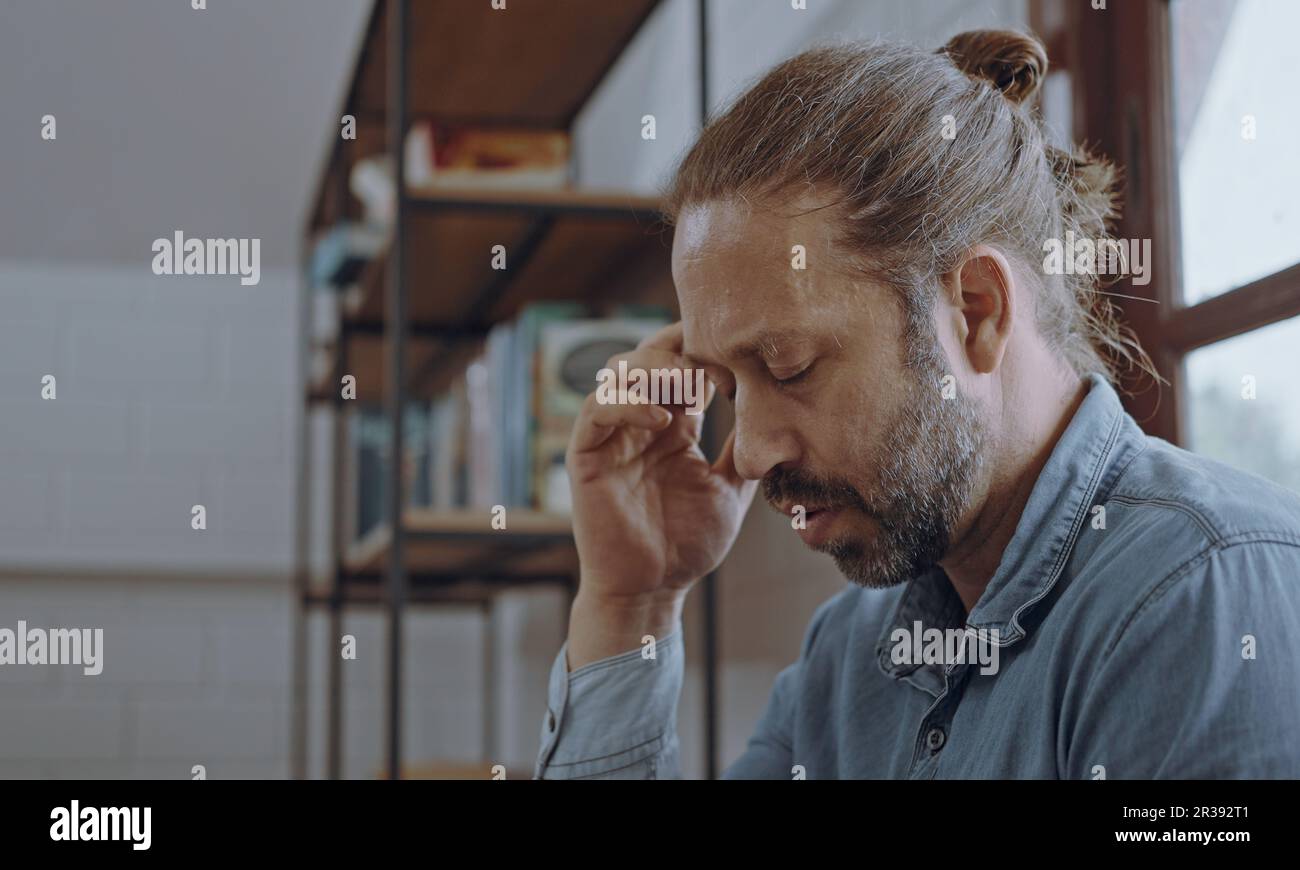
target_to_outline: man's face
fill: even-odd
[[[809,203],[791,203],[778,215],[734,201],[718,201],[686,209],[678,218],[673,250],[673,274],[683,318],[684,354],[731,398],[735,414],[735,464],[741,476],[762,481],[765,499],[793,521],[804,507],[806,528],[798,532],[808,546],[831,555],[847,578],[867,587],[901,584],[939,560],[971,498],[985,428],[975,403],[943,388],[948,365],[929,322],[911,344],[907,338],[908,318],[898,297],[882,285],[857,277],[832,245],[832,209],[809,210]]]

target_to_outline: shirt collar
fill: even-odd
[[[1098,490],[1107,490],[1141,443],[1141,432],[1125,412],[1115,391],[1099,374],[1088,375],[1089,390],[1050,455],[1029,496],[1016,529],[988,586],[965,621],[966,627],[997,633],[998,644],[1005,647],[1023,638],[1027,632],[1021,620],[1026,612],[1049,593],[1062,573],[1074,543],[1088,517]],[[886,621],[878,646],[878,660],[885,673],[896,678],[921,678],[928,689],[932,679],[919,672],[916,664],[894,664],[890,654],[890,636],[898,627],[911,631],[918,620],[927,628],[961,627],[961,601],[938,566],[908,582],[891,619]]]

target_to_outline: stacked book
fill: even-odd
[[[611,356],[630,350],[669,321],[662,308],[627,306],[597,318],[577,303],[540,303],[526,307],[514,321],[499,324],[490,331],[482,351],[446,393],[431,401],[410,404],[405,416],[403,480],[408,504],[437,510],[488,509],[498,505],[567,514],[572,504],[563,460],[573,424],[587,395],[595,389],[597,373]],[[353,536],[361,537],[383,519],[388,442],[387,421],[380,407],[362,407],[352,418],[350,480]]]
[[[405,159],[408,185],[418,189],[559,189],[571,181],[569,135],[561,131],[514,129],[480,129],[436,126],[426,121],[413,123],[405,142]]]

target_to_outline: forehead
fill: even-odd
[[[708,351],[727,342],[729,337],[781,331],[821,332],[840,324],[852,313],[853,281],[834,242],[834,211],[804,200],[781,206],[779,211],[756,207],[742,200],[718,200],[684,209],[678,217],[672,252],[672,271],[682,313],[685,349]]]

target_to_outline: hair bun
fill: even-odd
[[[977,30],[962,33],[952,38],[939,52],[949,56],[958,69],[973,79],[988,81],[1009,100],[1018,105],[1027,101],[1037,92],[1048,69],[1048,59],[1044,45],[1034,36],[1013,31],[995,30]]]

